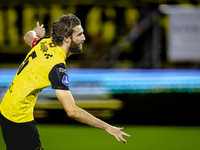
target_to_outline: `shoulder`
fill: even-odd
[[[68,78],[66,67],[64,63],[59,63],[61,64],[56,64],[51,70],[49,74],[49,79],[52,85],[52,88],[55,89],[69,90],[68,86],[69,82],[69,76]]]
[[[39,41],[45,40],[49,40],[51,38],[49,37],[45,37],[41,38],[35,38],[32,43],[32,49],[34,47],[39,43],[41,42]]]
[[[44,38],[40,38],[37,42],[36,44],[40,43],[42,41],[48,41],[52,39],[49,37],[42,37]]]

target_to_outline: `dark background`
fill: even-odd
[[[198,6],[200,1],[194,0],[181,1],[177,0],[172,1],[164,0],[150,1],[152,0],[111,0],[107,1],[103,0],[58,0],[54,1],[50,0],[46,1],[33,0],[27,1],[23,0],[19,1],[10,0],[0,1],[0,68],[17,68],[23,60],[30,49],[23,41],[23,35],[29,30],[33,29],[37,21],[44,24],[46,31],[46,36],[50,36],[51,23],[59,16],[66,13],[73,13],[81,19],[82,25],[85,30],[86,41],[83,50],[81,54],[72,56],[67,59],[67,68],[138,68],[143,69],[147,68],[156,69],[154,68],[165,69],[169,68],[176,69],[199,69],[199,62],[182,62],[176,63],[168,61],[167,54],[166,36],[167,32],[167,25],[164,20],[168,17],[160,12],[158,8],[160,4],[188,4]],[[200,93],[176,92],[171,93],[121,94],[115,94],[111,97],[119,99],[125,103],[123,109],[114,112],[114,116],[109,121],[115,123],[121,123],[141,125],[186,125],[199,126],[199,107]],[[63,110],[48,110],[50,117],[36,120],[39,122],[61,122],[74,123],[74,121],[69,119],[62,121],[66,116]],[[126,36],[128,44],[122,48],[119,43],[123,40]],[[156,41],[158,48],[156,52],[153,48],[153,38],[157,37]],[[134,34],[130,35],[130,29],[135,29]],[[59,119],[58,114],[61,114]],[[146,22],[143,22],[145,18]]]

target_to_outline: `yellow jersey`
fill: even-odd
[[[34,108],[38,94],[42,89],[51,85],[52,85],[52,88],[57,89],[69,90],[68,85],[69,81],[66,69],[66,54],[62,48],[53,44],[51,38],[46,37],[39,40],[37,44],[31,50],[27,55],[24,61],[23,61],[16,74],[13,81],[7,91],[0,105],[1,114],[9,120],[13,122],[19,123],[28,122],[34,120],[33,114]]]

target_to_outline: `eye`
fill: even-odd
[[[79,37],[83,35],[83,32],[81,32],[76,36],[80,36]]]

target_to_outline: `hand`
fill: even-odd
[[[114,136],[115,136],[115,137],[118,141],[122,140],[126,145],[127,143],[126,141],[123,137],[123,135],[129,137],[131,136],[120,130],[123,130],[123,128],[119,128],[112,126],[108,126],[107,130],[106,128],[105,131]]]
[[[45,28],[42,27],[44,26],[43,23],[40,27],[39,22],[37,22],[36,25],[37,26],[33,29],[36,33],[39,38],[40,38],[44,37],[45,33],[46,33]]]

